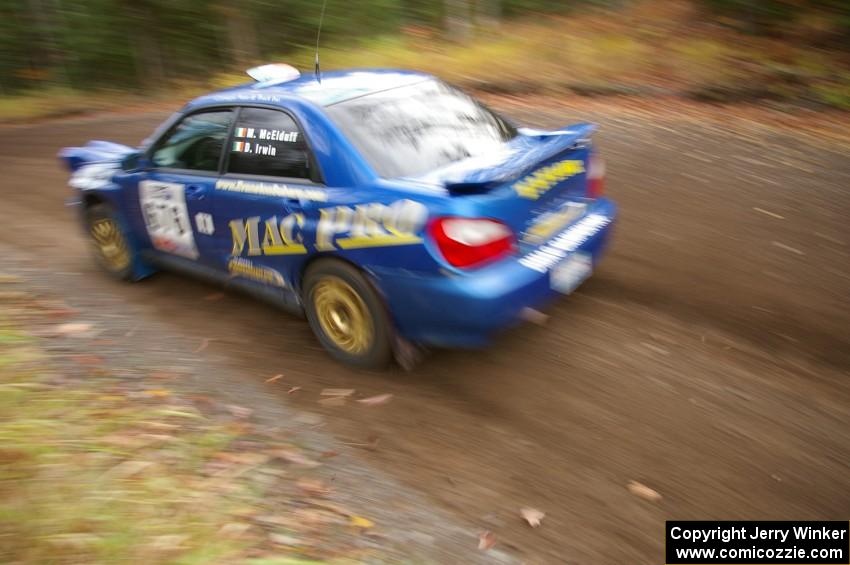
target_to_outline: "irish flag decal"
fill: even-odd
[[[251,152],[250,143],[239,141],[233,142],[233,151],[240,152]]]
[[[254,138],[254,128],[250,128],[238,127],[235,131],[235,137],[248,138]]]

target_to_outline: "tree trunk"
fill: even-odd
[[[232,64],[238,68],[244,69],[254,64],[259,59],[259,51],[256,39],[255,22],[245,3],[238,0],[224,0],[216,3],[214,8],[224,22],[224,26],[226,30],[229,49],[229,58]]]
[[[472,31],[469,0],[445,0],[444,9],[444,25],[448,40],[461,43],[465,43],[470,40]]]
[[[494,29],[499,27],[501,20],[501,0],[478,0],[476,3],[476,23],[484,27]]]
[[[135,0],[125,0],[125,9],[131,20],[130,25],[133,50],[138,81],[142,87],[155,90],[164,86],[166,75],[160,47],[156,37],[156,25],[153,10],[149,4]]]

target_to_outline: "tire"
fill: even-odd
[[[134,248],[123,227],[123,223],[108,204],[101,203],[89,205],[85,211],[85,224],[95,259],[99,266],[111,276],[119,280],[128,281],[136,280],[135,268],[138,261]]]
[[[392,358],[391,340],[392,336],[392,325],[382,300],[371,284],[362,273],[349,264],[335,260],[322,260],[309,267],[305,275],[302,296],[307,318],[314,333],[331,356],[344,364],[363,369],[385,369]]]

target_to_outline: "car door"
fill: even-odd
[[[236,112],[231,108],[216,108],[197,111],[183,117],[153,144],[149,153],[151,167],[138,186],[138,197],[145,226],[153,248],[163,253],[212,266],[215,262],[215,227],[213,219],[213,193],[220,169],[223,150]]]
[[[224,174],[216,184],[214,212],[220,264],[232,276],[282,288],[291,288],[293,277],[305,260],[308,250],[304,231],[306,218],[315,214],[315,207],[327,199],[325,187],[303,131],[291,114],[283,110],[259,107],[243,107],[238,110],[235,127],[226,152]]]

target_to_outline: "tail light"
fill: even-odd
[[[593,199],[601,197],[604,191],[605,171],[605,164],[602,158],[592,153],[589,159],[587,174],[587,187],[586,196]]]
[[[492,219],[451,217],[441,217],[432,221],[429,227],[430,234],[445,260],[454,267],[469,268],[483,265],[512,253],[515,248],[515,237],[511,229],[503,223]]]

